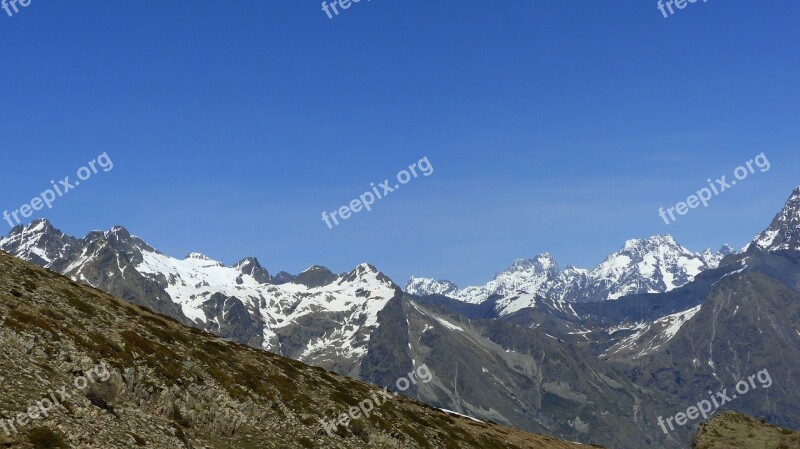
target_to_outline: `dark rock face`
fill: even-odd
[[[313,266],[308,269],[296,277],[292,282],[296,284],[303,285],[309,288],[313,288],[325,286],[330,284],[336,280],[337,276],[328,269],[320,266]]]
[[[242,301],[235,297],[227,297],[220,293],[216,293],[203,303],[203,310],[206,316],[205,330],[223,338],[249,345],[255,347],[261,347],[263,340],[262,323],[253,316]]]
[[[272,279],[267,270],[262,267],[256,258],[248,257],[236,264],[235,267],[240,270],[243,274],[252,276],[255,279],[260,283],[265,284],[270,283]]]

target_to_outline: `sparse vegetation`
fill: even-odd
[[[48,428],[44,427],[36,427],[38,428],[33,428],[28,431],[28,437],[31,444],[38,449],[66,449],[69,447],[63,435]]]
[[[793,449],[800,448],[800,433],[770,425],[750,417],[732,412],[724,412],[713,417],[709,422],[702,425],[693,442],[692,449]]]

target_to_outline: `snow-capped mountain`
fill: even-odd
[[[53,228],[47,220],[35,220],[28,226],[17,226],[10,232],[8,236],[0,240],[2,249],[20,258],[41,266],[47,266],[55,260],[60,260],[75,252],[80,245],[80,241]]]
[[[494,295],[505,297],[523,292],[556,300],[571,302],[583,302],[613,300],[632,294],[668,292],[689,282],[700,272],[718,266],[724,256],[734,253],[733,249],[726,245],[718,252],[707,250],[701,254],[693,252],[679,245],[670,234],[639,240],[630,240],[618,251],[610,255],[592,271],[569,266],[562,271],[551,255],[544,253],[532,259],[517,260],[509,269],[497,274],[493,280],[482,286],[473,286],[460,289],[452,282],[423,278],[411,277],[405,288],[406,292],[416,295],[440,294],[469,303],[481,303]]]
[[[747,249],[760,249],[766,251],[774,251],[785,250],[800,251],[800,186],[793,191],[789,199],[781,211],[776,215],[771,224],[767,229],[756,236]]]
[[[406,285],[404,289],[408,293],[416,295],[422,295],[435,294],[453,297],[454,298],[458,297],[460,291],[457,285],[451,281],[417,277],[412,276]]]
[[[82,239],[67,236],[43,219],[26,226],[19,226],[0,242],[0,248],[13,255],[61,273],[77,281],[86,283],[203,328],[222,336],[311,363],[336,367],[344,373],[357,369],[358,363],[366,352],[370,334],[377,326],[377,313],[400,291],[393,282],[371,265],[363,264],[348,273],[336,275],[323,267],[313,266],[296,277],[286,275],[277,284],[256,258],[249,257],[229,267],[200,253],[192,253],[181,259],[162,254],[120,226],[104,232],[94,231]]]
[[[406,292],[417,295],[438,294],[452,297],[468,303],[481,303],[492,295],[504,295],[511,294],[519,290],[540,290],[558,280],[560,270],[551,255],[544,253],[532,259],[520,259],[514,262],[509,269],[497,274],[493,280],[482,286],[473,286],[460,290],[453,282],[423,278],[411,278],[405,288]]]
[[[670,291],[689,282],[698,274],[704,270],[716,266],[709,266],[707,261],[699,254],[692,252],[678,244],[670,234],[641,240],[628,240],[622,249],[610,255],[597,267],[589,273],[589,281],[586,290],[578,300],[616,299],[627,295],[645,293],[661,293]]]

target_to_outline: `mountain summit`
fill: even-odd
[[[800,251],[800,187],[795,189],[783,208],[776,216],[768,228],[756,236],[746,250],[757,248],[769,252],[784,250]]]

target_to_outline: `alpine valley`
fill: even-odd
[[[731,390],[738,381],[767,368],[774,382],[769,389],[758,389],[720,407],[760,417],[777,426],[800,429],[800,211],[800,188],[796,190],[769,226],[739,252],[725,245],[721,250],[698,253],[686,249],[668,235],[628,241],[595,268],[560,267],[548,253],[517,261],[486,284],[461,288],[448,281],[413,276],[402,289],[373,265],[362,264],[340,275],[317,265],[297,274],[272,274],[253,256],[229,266],[196,252],[180,259],[163,254],[122,227],[91,232],[82,239],[66,235],[44,219],[14,228],[0,243],[0,248],[9,254],[226,339],[303,362],[382,387],[390,385],[424,362],[433,374],[433,381],[412,386],[403,394],[435,407],[528,431],[610,448],[686,448],[701,424],[699,419],[665,434],[657,418],[671,416],[708,397],[708,391]]]

